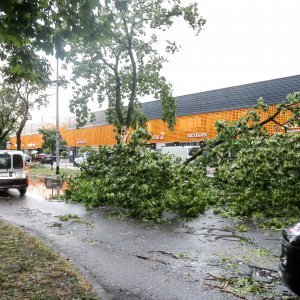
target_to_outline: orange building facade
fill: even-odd
[[[262,117],[265,118],[275,111],[276,104],[281,103],[289,93],[300,91],[300,75],[293,76],[226,88],[176,97],[176,124],[172,133],[168,128],[166,123],[161,120],[162,116],[161,105],[160,100],[143,103],[142,107],[142,111],[147,116],[148,120],[147,124],[148,130],[152,135],[149,145],[154,149],[172,145],[196,145],[205,140],[214,138],[216,135],[215,123],[220,120],[234,121],[245,115],[249,108],[256,104],[258,98],[263,97],[266,103],[270,105],[270,110]],[[116,143],[115,134],[113,126],[107,123],[106,116],[104,111],[95,112],[96,118],[95,123],[76,129],[76,123],[73,117],[67,118],[65,123],[60,127],[60,133],[62,137],[67,143],[67,150],[72,151],[73,155],[83,146],[97,147],[101,145],[112,145]],[[38,126],[34,127],[31,124],[31,130],[25,131],[22,137],[22,148],[29,150],[35,149],[40,150],[43,142],[41,134],[38,134]],[[282,130],[276,124],[271,122],[266,125],[266,129],[271,133]],[[10,141],[11,142],[10,149],[15,149],[16,139],[13,135]],[[278,120],[281,124],[287,119],[288,115],[281,115]]]
[[[151,120],[148,121],[147,126],[149,131],[152,135],[152,139],[149,140],[149,144],[155,145],[159,148],[173,143],[178,144],[196,144],[207,139],[212,139],[216,136],[215,123],[220,120],[234,121],[244,116],[249,109],[241,109],[239,110],[235,110],[192,115],[179,117],[176,118],[176,124],[173,132],[170,131],[166,123],[159,119]],[[66,140],[68,148],[80,148],[84,146],[89,146],[96,147],[100,145],[112,145],[116,143],[115,136],[112,125],[107,125],[87,127],[76,129],[68,129],[63,125],[60,129],[60,133],[63,139]],[[33,134],[27,134],[22,136],[22,149],[39,149],[42,145],[42,135],[37,133]],[[279,131],[275,123],[270,123],[265,126],[269,132]],[[16,137],[11,137],[11,149],[15,149]],[[272,106],[268,113],[264,113],[266,118],[269,113],[275,112],[275,106]],[[279,117],[278,121],[284,121],[287,117],[287,115]]]

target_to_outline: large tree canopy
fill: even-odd
[[[44,82],[48,80],[51,72],[50,66],[47,60],[42,56],[42,52],[50,55],[55,53],[56,57],[62,58],[64,53],[63,49],[64,44],[74,36],[87,29],[92,36],[93,32],[94,16],[93,12],[96,8],[100,9],[100,5],[99,1],[71,0],[38,0],[34,1],[26,0],[11,0],[9,1],[0,1],[0,58],[4,64],[4,70],[8,78],[12,81],[23,79],[31,81],[35,81]]]
[[[6,143],[8,137],[12,132],[16,132],[17,140],[17,149],[21,151],[21,134],[27,121],[31,119],[31,111],[35,108],[39,108],[48,104],[48,96],[45,92],[45,87],[44,85],[27,82],[24,81],[8,85],[6,84],[1,84],[0,95],[0,142],[2,146]]]
[[[16,134],[17,145],[17,149],[21,151],[21,135],[25,126],[27,121],[31,119],[32,115],[31,116],[31,111],[35,108],[39,109],[44,106],[48,105],[48,95],[45,90],[47,86],[40,84],[36,84],[22,81],[24,82],[14,84],[14,88],[19,102],[18,111],[18,118]]]
[[[90,40],[94,38],[97,31],[97,37],[103,32],[105,27],[110,25],[107,18],[95,26],[95,14],[101,10],[100,0],[38,0],[34,1],[26,0],[12,0],[10,1],[0,1],[0,39],[1,83],[5,81],[5,85],[0,92],[1,103],[0,112],[0,141],[4,141],[12,130],[16,130],[18,148],[22,147],[20,136],[26,122],[31,117],[30,113],[33,107],[47,105],[45,90],[48,85],[54,83],[50,79],[51,67],[45,55],[54,55],[58,58],[64,58],[64,46],[79,34]]]
[[[18,99],[16,96],[16,92],[13,88],[3,85],[0,88],[0,143],[7,140],[9,133],[16,128],[17,122],[19,115],[19,104]]]
[[[88,104],[90,100],[97,100],[100,106],[104,101],[108,101],[108,121],[117,127],[120,133],[122,127],[128,129],[137,122],[146,120],[139,115],[139,99],[146,95],[152,95],[162,101],[163,113],[163,120],[167,122],[172,130],[175,123],[175,105],[170,83],[160,73],[166,58],[157,51],[158,32],[170,28],[177,17],[182,17],[198,34],[206,21],[199,15],[197,5],[182,6],[180,0],[165,1],[161,0],[132,0],[120,1],[106,1],[105,7],[99,11],[95,20],[96,24],[102,24],[103,19],[109,18],[111,22],[111,27],[105,39],[102,35],[92,39],[87,39],[85,35],[81,35],[73,44],[69,59],[73,64],[73,79],[75,83],[75,94],[70,107],[72,112],[76,113],[78,125],[84,125],[88,118],[89,114]],[[172,54],[177,49],[176,44],[167,40],[166,50]]]

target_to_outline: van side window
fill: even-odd
[[[10,169],[11,167],[11,158],[10,154],[4,153],[5,154],[0,154],[0,169]]]
[[[18,154],[14,154],[13,157],[13,168],[16,169],[22,169],[23,167],[23,160],[22,156]]]

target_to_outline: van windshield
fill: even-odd
[[[6,153],[2,153],[4,154],[0,154],[0,169],[10,169],[11,167],[11,155]]]

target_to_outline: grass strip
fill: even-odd
[[[52,170],[51,171],[51,167],[39,166],[41,167],[33,167],[33,168],[29,166],[28,173],[34,175],[48,176],[57,174],[56,173],[56,170],[54,166]],[[66,175],[70,176],[74,176],[80,173],[80,170],[77,170],[65,168],[60,168],[60,173]]]
[[[1,299],[63,299],[97,299],[96,295],[94,294],[90,285],[68,261],[62,258],[38,239],[30,235],[24,231],[9,224],[0,219],[0,291]]]

